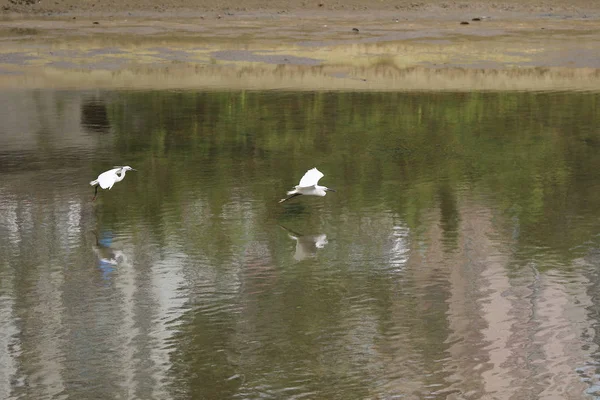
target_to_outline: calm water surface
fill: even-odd
[[[592,93],[372,93],[19,91],[0,94],[0,397],[7,399],[364,399],[368,398],[451,399],[571,399],[600,397],[600,95]],[[281,205],[276,202],[314,165],[326,174],[321,183],[338,190],[322,198],[297,198]],[[105,169],[126,164],[138,169],[93,202],[89,182]]]

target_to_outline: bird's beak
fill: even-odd
[[[137,171],[137,169],[132,168],[131,170],[133,171]]]
[[[336,192],[336,190],[329,188],[327,188],[326,191]]]

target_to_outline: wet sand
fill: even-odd
[[[269,10],[258,3],[244,3],[244,8],[232,8],[221,2],[218,9],[207,6],[187,10],[184,3],[176,3],[165,12],[153,12],[146,1],[128,10],[117,5],[109,13],[107,4],[92,6],[90,2],[74,3],[63,2],[60,10],[42,10],[37,2],[27,10],[22,6],[5,9],[0,27],[0,88],[116,88],[348,90],[600,90],[600,9],[588,2],[549,2],[541,5],[522,3],[396,3],[382,2],[376,7],[349,2],[298,7],[296,2],[269,3]]]

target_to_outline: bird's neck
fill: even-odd
[[[123,170],[119,171],[116,173],[117,177],[115,181],[118,182],[119,182],[124,179],[126,172],[126,170],[122,169]]]

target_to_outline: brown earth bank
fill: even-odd
[[[0,88],[202,88],[323,90],[600,90],[600,2],[579,0],[516,1],[488,2],[353,0],[331,1],[230,1],[143,0],[122,2],[111,0],[0,0]]]
[[[598,11],[600,7],[600,2],[593,0],[564,0],[522,1],[514,0],[492,1],[414,0],[271,0],[246,0],[242,1],[230,0],[213,1],[209,0],[130,0],[126,1],[110,0],[0,0],[0,9],[5,14],[15,13],[28,14],[89,13],[165,13],[165,17],[171,13],[186,12],[213,12],[217,11],[233,13],[242,12],[270,11],[279,13],[303,11],[308,12],[317,12],[329,10],[344,11],[419,11],[423,12],[430,11],[442,12],[446,10],[465,10],[487,12],[501,11],[508,12],[557,13],[563,12],[582,13]]]

